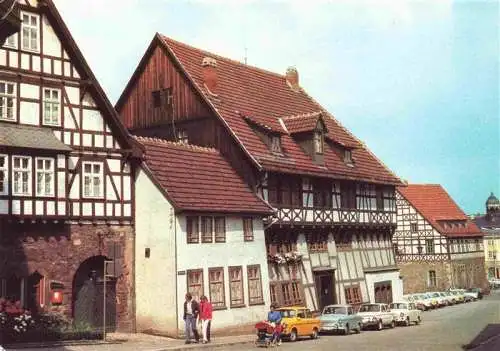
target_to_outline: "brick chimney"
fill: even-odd
[[[299,89],[299,77],[297,69],[294,67],[288,67],[286,71],[285,77],[287,83],[294,91]]]
[[[204,57],[202,61],[202,68],[204,84],[210,93],[217,96],[217,62],[214,58],[208,57]]]

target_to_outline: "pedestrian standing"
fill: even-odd
[[[199,341],[199,335],[197,330],[196,321],[198,317],[199,313],[199,304],[193,299],[191,294],[187,293],[185,296],[184,309],[183,319],[185,322],[185,336],[186,340],[185,343],[187,344],[191,343],[191,337],[193,334],[197,344]]]
[[[203,295],[201,298],[200,307],[200,318],[202,325],[203,342],[204,344],[210,341],[210,326],[212,318],[213,307],[211,303],[208,301],[207,297]]]

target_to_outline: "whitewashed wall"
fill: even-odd
[[[177,333],[176,284],[175,251],[175,219],[172,206],[144,172],[140,170],[137,176],[136,185],[136,257],[135,262],[136,282],[136,315],[138,331],[153,329],[174,335]],[[150,248],[150,258],[145,257],[145,248]]]
[[[393,301],[402,301],[403,291],[403,284],[402,279],[399,278],[400,274],[399,270],[397,271],[380,272],[372,273],[365,273],[365,278],[367,283],[369,300],[373,304],[375,301],[375,297],[374,284],[378,282],[391,281],[391,286],[393,297]]]
[[[245,243],[243,236],[243,225],[241,217],[226,217],[226,243],[209,243],[187,244],[186,233],[186,216],[177,216],[177,255],[178,259],[177,272],[192,269],[203,269],[204,294],[209,297],[209,285],[208,268],[213,267],[224,267],[224,279],[225,297],[227,309],[214,311],[212,325],[214,329],[242,324],[252,323],[266,318],[270,304],[269,281],[267,266],[267,257],[262,219],[253,219],[254,241]],[[229,274],[228,266],[242,266],[245,304],[244,308],[230,308]],[[247,271],[247,265],[260,264],[264,305],[249,306],[249,302]],[[182,317],[183,311],[184,296],[187,291],[187,275],[182,274],[177,276],[177,296],[178,300],[177,313]],[[178,322],[178,329],[183,331],[184,327],[182,318]]]

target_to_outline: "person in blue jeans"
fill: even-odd
[[[270,311],[267,318],[270,323],[274,323],[276,327],[275,327],[278,331],[275,336],[274,334],[272,338],[276,338],[278,344],[281,344],[281,324],[282,316],[280,312],[281,311],[276,311],[276,306],[275,304],[271,304],[270,309]]]

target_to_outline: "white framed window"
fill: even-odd
[[[271,135],[271,152],[276,153],[281,153],[281,143],[280,136],[278,135]]]
[[[103,162],[83,162],[83,197],[88,198],[103,198],[103,183],[104,185],[103,177]]]
[[[36,158],[35,163],[36,161],[36,192],[37,196],[54,196],[54,178],[55,180],[54,171],[54,159],[48,158]]]
[[[6,195],[8,192],[8,159],[7,155],[0,155],[0,195]]]
[[[44,106],[43,113],[43,123],[46,125],[60,126],[60,91],[56,89],[43,88],[43,102]]]
[[[17,33],[15,33],[7,38],[4,44],[4,47],[13,48],[17,48]]]
[[[39,15],[25,12],[22,12],[21,15],[22,20],[21,29],[22,40],[21,41],[21,48],[24,50],[34,51],[38,52],[39,48],[40,34],[39,36],[40,28],[40,19]]]
[[[0,120],[12,121],[16,121],[16,90],[15,83],[4,82],[0,82]]]
[[[316,131],[314,134],[314,149],[315,153],[319,154],[323,154],[324,148],[324,135],[322,131]]]
[[[13,156],[12,175],[13,173],[13,189],[12,191],[13,195],[31,195],[31,182],[32,176],[31,157],[19,156]]]

